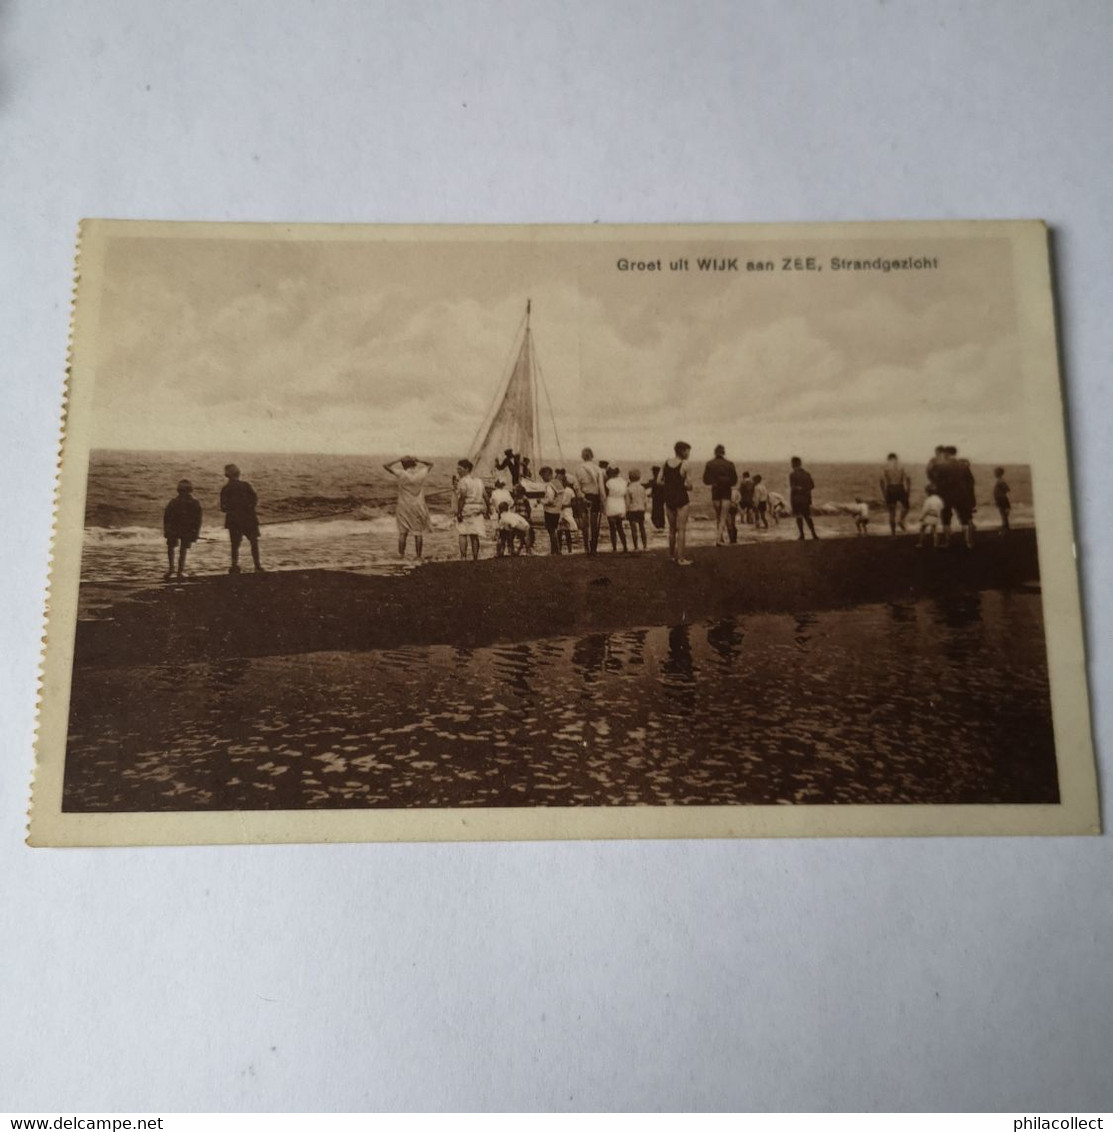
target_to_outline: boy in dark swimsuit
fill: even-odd
[[[818,537],[811,514],[812,494],[815,485],[813,479],[803,466],[800,458],[794,455],[791,459],[791,470],[789,478],[791,511],[796,520],[799,541],[805,539],[804,528],[805,522],[814,540]]]

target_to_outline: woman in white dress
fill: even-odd
[[[415,556],[419,562],[423,557],[423,535],[431,530],[431,521],[424,495],[424,484],[433,463],[406,456],[384,467],[398,481],[398,495],[395,514],[398,531],[398,556],[404,558],[409,533],[414,535]]]
[[[470,543],[474,560],[479,560],[480,539],[486,536],[486,518],[489,508],[482,480],[472,474],[473,466],[469,460],[463,458],[457,465],[458,477],[455,489],[456,495],[456,526],[458,534],[461,558],[466,559]]]

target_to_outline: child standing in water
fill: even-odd
[[[1001,520],[1000,534],[1004,535],[1010,530],[1009,517],[1011,506],[1009,497],[1010,489],[1004,478],[1005,472],[1004,467],[995,467],[994,472],[995,477],[994,492],[994,501],[998,509]]]
[[[230,535],[231,565],[228,573],[240,573],[238,561],[240,547],[244,537],[248,539],[255,572],[262,572],[259,549],[259,524],[256,512],[257,496],[250,484],[241,479],[240,469],[234,464],[227,464],[224,469],[227,480],[220,493],[220,506],[225,515],[225,526]]]
[[[939,547],[941,540],[941,527],[944,502],[933,484],[929,483],[925,488],[925,497],[920,518],[920,531],[917,547],[923,547],[927,535],[931,533],[933,546]]]
[[[645,523],[647,496],[645,487],[640,483],[640,469],[632,469],[629,474],[629,483],[626,494],[626,515],[629,522],[632,548],[635,552],[638,548],[639,532],[643,551],[647,548],[647,539]]]
[[[192,497],[192,482],[184,478],[177,484],[177,495],[166,506],[163,519],[164,535],[167,543],[168,569],[164,576],[169,581],[174,575],[175,548],[179,548],[176,577],[180,579],[184,577],[187,550],[199,538],[202,520],[202,508],[198,501]]]
[[[628,482],[621,476],[619,467],[609,465],[605,472],[605,488],[606,492],[605,511],[608,523],[610,539],[613,553],[617,551],[617,543],[620,539],[623,552],[628,551],[624,527],[626,512],[626,497]]]

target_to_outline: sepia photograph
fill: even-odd
[[[485,838],[1098,832],[1098,822],[1045,228],[1037,223],[501,228],[400,228],[90,222],[82,226],[31,834],[32,845]]]

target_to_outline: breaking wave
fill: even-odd
[[[397,527],[394,517],[378,512],[359,518],[294,520],[261,525],[261,537],[266,540],[299,540],[377,535],[396,535]],[[99,546],[116,546],[128,544],[154,544],[163,542],[164,536],[160,528],[134,526],[122,527],[86,526],[84,533],[86,543]],[[431,518],[433,530],[447,530],[453,526],[452,516],[433,514]],[[227,539],[222,526],[204,526],[201,533],[201,539]]]

